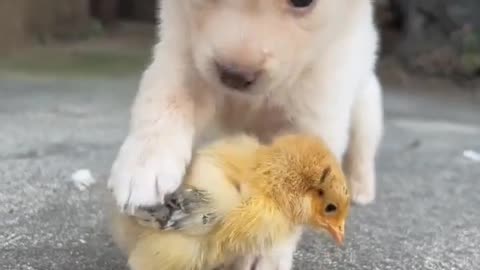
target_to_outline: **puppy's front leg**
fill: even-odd
[[[256,264],[257,264],[258,258],[257,256],[251,255],[253,256],[248,256],[240,257],[233,262],[233,263],[222,268],[221,270],[253,270]]]
[[[186,168],[191,158],[192,144],[194,133],[194,117],[196,106],[196,101],[189,89],[184,84],[184,75],[180,69],[182,59],[177,58],[176,52],[168,48],[162,48],[156,57],[152,65],[146,70],[141,81],[139,92],[132,110],[132,115],[130,131],[120,150],[112,168],[108,184],[113,193],[119,207],[126,213],[133,214],[139,206],[152,206],[163,202],[165,195],[173,192],[179,187]]]
[[[364,87],[360,89],[355,100],[352,112],[352,120],[350,141],[346,157],[345,164],[346,173],[351,184],[352,198],[355,203],[364,204],[372,202],[375,197],[375,160],[376,154],[383,132],[383,111],[381,89],[380,85],[376,76],[373,74]]]
[[[275,247],[270,251],[262,255],[257,257],[253,261],[251,256],[247,256],[243,258],[246,262],[249,262],[249,264],[244,264],[245,267],[241,269],[239,268],[233,268],[237,270],[289,270],[293,268],[294,253],[296,249],[302,233],[300,228],[292,237],[283,243]]]

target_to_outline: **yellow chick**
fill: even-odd
[[[233,137],[216,142],[197,151],[185,179],[184,185],[170,202],[158,207],[145,210],[147,214],[143,221],[137,218],[122,215],[117,210],[113,224],[114,241],[127,253],[129,266],[134,270],[194,270],[213,269],[229,263],[240,256],[259,254],[269,250],[277,244],[289,238],[302,226],[308,226],[314,229],[328,231],[338,244],[343,244],[345,221],[349,212],[350,198],[345,178],[340,166],[324,142],[317,138],[305,135],[286,135],[278,138],[270,145],[261,145],[254,137],[244,136]],[[175,210],[167,210],[168,206]]]

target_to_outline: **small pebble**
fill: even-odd
[[[87,189],[88,187],[96,182],[91,173],[90,170],[86,169],[80,169],[82,170],[78,170],[72,174],[71,179],[71,180],[79,190],[83,191]]]
[[[475,162],[480,162],[480,153],[472,150],[466,150],[463,152],[463,156],[468,159]]]

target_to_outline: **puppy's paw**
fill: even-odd
[[[260,258],[260,256],[248,255],[250,256],[246,256],[238,257],[238,258],[234,260],[234,262],[221,268],[223,270],[255,270],[256,268],[257,263]]]
[[[182,142],[172,143],[171,141],[162,143],[161,138],[149,138],[137,136],[129,136],[125,141],[120,150],[117,158],[113,165],[108,184],[114,195],[116,201],[122,212],[131,215],[135,215],[136,209],[140,207],[151,206],[163,203],[165,196],[174,192],[181,184],[187,164],[190,160],[190,153],[178,146]]]
[[[358,168],[358,167],[353,170],[350,175],[349,179],[351,186],[352,202],[360,205],[366,205],[372,203],[375,199],[376,194],[375,185],[375,174],[374,169],[369,167]]]
[[[211,199],[207,192],[190,187],[185,188],[181,188],[175,192],[166,196],[164,204],[159,204],[152,207],[142,207],[137,210],[136,216],[139,217],[138,222],[142,225],[165,230],[172,230],[203,231],[213,225],[217,218],[215,211],[211,209]]]
[[[290,270],[292,266],[292,259],[288,258],[280,257],[274,258],[276,257],[260,256],[262,257],[257,257],[253,264],[249,268],[245,268],[245,270],[251,270],[249,269],[258,270],[273,270],[271,269],[280,270]]]

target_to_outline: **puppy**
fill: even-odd
[[[162,0],[159,15],[161,22],[158,32],[160,40],[155,46],[153,61],[143,75],[135,102],[132,109],[130,131],[120,150],[112,168],[109,184],[119,207],[126,213],[134,215],[136,209],[162,203],[166,195],[174,192],[180,184],[195,147],[202,142],[241,131],[253,134],[266,141],[282,133],[300,131],[323,137],[338,159],[343,159],[351,188],[353,201],[360,204],[371,203],[375,197],[375,157],[383,132],[383,111],[380,85],[374,72],[377,50],[377,34],[373,20],[373,4],[371,0],[181,0]],[[255,261],[256,269],[290,269],[299,235]],[[249,263],[239,263],[248,269]]]

